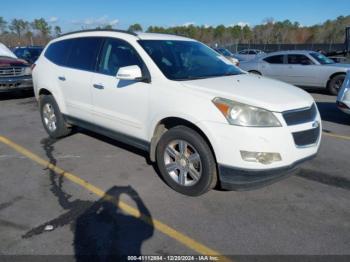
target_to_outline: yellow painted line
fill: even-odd
[[[340,135],[331,133],[323,132],[323,135],[326,136],[340,139],[349,140],[350,140],[350,136]]]
[[[202,244],[158,220],[152,218],[139,212],[139,210],[133,207],[122,201],[119,201],[119,208],[125,212],[143,221],[148,224],[153,225],[157,230],[174,239],[181,243],[190,249],[202,255],[206,255],[219,256],[221,261],[232,261],[218,252]],[[25,148],[19,145],[7,138],[0,136],[0,142],[6,145],[40,165],[55,172],[55,173],[64,177],[76,184],[81,186],[98,196],[106,199],[107,201],[114,202],[114,197],[105,193],[103,190],[99,188],[71,173],[67,172],[60,168],[52,164],[48,161],[43,159]]]

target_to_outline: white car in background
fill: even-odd
[[[338,95],[337,100],[337,105],[340,110],[348,114],[350,114],[350,69],[347,73],[347,75],[344,81],[341,89]]]
[[[236,66],[239,66],[240,62],[239,61],[235,56],[235,55],[231,53],[228,49],[224,48],[213,48],[214,50],[223,56]]]
[[[316,155],[320,146],[322,125],[319,112],[312,96],[300,89],[281,82],[250,75],[233,65],[210,48],[195,40],[173,35],[142,33],[138,34],[113,30],[96,30],[66,34],[51,41],[38,59],[33,71],[35,94],[38,99],[43,126],[51,137],[58,138],[68,135],[74,125],[86,128],[113,138],[148,152],[150,160],[156,162],[161,175],[172,188],[180,193],[193,196],[203,194],[217,185],[227,189],[247,189],[272,183],[286,176],[300,164]]]
[[[265,53],[264,51],[256,49],[246,49],[239,51],[236,55],[235,53],[235,57],[241,61],[248,61],[253,59],[257,57],[258,56],[264,55]]]
[[[346,73],[350,68],[350,64],[338,64],[333,61],[322,54],[312,51],[281,51],[272,53],[262,56],[250,61],[242,62],[240,66],[243,70],[253,73],[279,80],[301,87],[322,88],[327,88],[330,94],[336,95],[340,89],[345,77]]]

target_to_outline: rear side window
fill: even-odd
[[[295,64],[306,65],[310,65],[314,63],[307,57],[308,56],[297,54],[290,54],[292,55],[288,55],[288,64]]]
[[[274,56],[271,56],[264,59],[264,61],[265,61],[271,64],[283,64],[284,62],[284,56],[282,55],[278,55]]]
[[[86,37],[84,38],[78,38],[74,39],[71,48],[67,62],[66,66],[73,68],[82,70],[93,71],[95,68],[97,58],[100,48],[102,42],[102,38],[96,37]]]
[[[66,60],[69,52],[72,41],[70,40],[63,40],[50,44],[50,45],[47,49],[44,55],[48,59],[52,62],[58,65],[65,65]]]
[[[101,57],[98,66],[98,72],[109,75],[114,76],[116,75],[120,67],[122,67],[134,65],[138,65],[143,71],[145,70],[144,65],[141,59],[134,48],[129,44],[124,41],[117,39],[111,39],[106,40],[101,52]]]

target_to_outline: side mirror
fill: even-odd
[[[134,80],[139,81],[143,79],[142,72],[139,66],[135,65],[131,65],[131,66],[120,67],[117,73],[116,78],[122,80]]]

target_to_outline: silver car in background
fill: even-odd
[[[239,51],[236,55],[235,53],[235,57],[241,61],[248,61],[253,59],[257,57],[258,56],[264,55],[265,53],[264,51],[256,49],[246,49]]]
[[[244,70],[253,73],[283,81],[300,87],[319,88],[327,88],[329,92],[334,95],[338,93],[345,78],[346,73],[350,68],[350,64],[338,64],[333,61],[322,54],[312,51],[280,51],[257,57],[256,59],[249,61],[242,61],[240,67]]]
[[[340,110],[348,114],[350,114],[350,69],[347,73],[346,77],[340,90],[337,99],[337,105]]]

